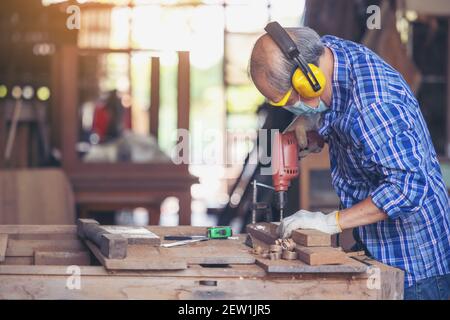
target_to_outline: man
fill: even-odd
[[[298,65],[283,53],[271,35],[266,34],[259,38],[254,47],[250,63],[250,73],[255,86],[270,101],[299,115],[322,114],[323,119],[318,131],[329,144],[332,183],[341,201],[342,210],[326,214],[301,210],[281,222],[279,230],[282,237],[288,237],[293,230],[300,228],[316,229],[333,235],[347,229],[356,228],[355,236],[367,253],[383,263],[402,269],[405,273],[405,299],[448,299],[450,294],[450,212],[448,196],[431,138],[416,99],[401,75],[378,56],[364,46],[332,36],[319,37],[317,33],[308,28],[285,29],[296,45],[299,53],[304,60],[319,67],[323,73],[326,81],[320,97],[306,98],[293,89],[292,76]]]

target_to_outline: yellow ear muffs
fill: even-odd
[[[308,64],[312,72],[315,76],[319,83],[321,87],[320,91],[315,92],[309,82],[307,78],[300,68],[297,68],[292,77],[292,84],[295,90],[299,93],[301,97],[308,98],[314,98],[318,97],[322,94],[326,84],[326,79],[324,73],[316,65],[312,64]]]

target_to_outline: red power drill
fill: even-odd
[[[273,172],[272,176],[273,180],[273,184],[275,191],[275,203],[280,215],[280,221],[283,219],[284,211],[287,206],[287,192],[290,185],[291,181],[299,175],[299,149],[297,139],[293,130],[283,133],[277,132],[275,135],[272,148],[272,164]],[[324,139],[315,131],[307,131],[308,146],[311,140],[321,148],[324,146]]]

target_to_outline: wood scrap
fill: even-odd
[[[305,230],[300,229],[293,231],[291,236],[294,242],[301,246],[312,247],[327,247],[331,246],[331,235],[325,233],[317,230]]]
[[[309,265],[314,266],[332,264],[344,264],[348,259],[346,255],[343,251],[336,248],[328,247],[309,247],[297,246],[296,251],[298,255],[298,258]]]
[[[270,260],[277,260],[281,259],[281,254],[282,256],[281,252],[270,252],[269,254]]]
[[[264,223],[250,224],[246,226],[246,231],[252,238],[260,241],[268,245],[276,244],[275,243],[275,241],[279,238],[276,229],[277,229],[277,225],[272,223],[266,223],[262,222]]]
[[[282,248],[280,245],[271,245],[269,249],[271,253],[281,253],[283,249]]]
[[[260,246],[255,246],[253,250],[253,252],[255,255],[259,255],[262,254],[265,250]]]
[[[298,256],[296,251],[283,250],[282,257],[282,259],[289,260],[296,260]]]
[[[293,239],[289,238],[287,239],[280,239],[276,240],[276,244],[280,245],[284,250],[293,251],[295,250],[296,244]]]

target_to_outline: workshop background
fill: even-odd
[[[231,225],[237,232],[250,220],[252,197],[252,180],[270,184],[271,176],[260,176],[260,166],[249,161],[255,151],[258,128],[278,128],[284,124],[268,107],[249,79],[247,67],[252,47],[268,22],[276,20],[285,27],[310,26],[322,35],[330,34],[363,43],[376,52],[402,73],[418,97],[436,149],[447,184],[450,189],[450,3],[445,0],[401,0],[397,1],[341,0],[101,0],[1,0],[0,8],[0,224],[74,224],[76,217],[92,217],[104,224],[140,225],[152,224]],[[291,213],[299,208],[332,211],[340,204],[331,186],[327,149],[300,162],[300,178],[289,191]],[[173,160],[177,129],[189,129],[189,163],[175,164]],[[368,10],[371,5],[380,7],[381,29],[369,30],[367,20],[377,12]],[[258,201],[271,203],[271,190],[260,190]],[[264,220],[273,213],[270,207],[258,220]]]

